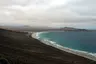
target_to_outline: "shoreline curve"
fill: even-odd
[[[83,57],[88,58],[88,59],[96,61],[96,54],[94,53],[87,52],[85,51],[77,50],[66,47],[64,47],[58,44],[55,44],[57,43],[46,39],[38,39],[40,38],[39,35],[39,34],[43,33],[47,33],[45,32],[33,32],[31,36],[36,39],[37,39],[43,43],[49,46],[51,46],[63,51],[77,55]]]

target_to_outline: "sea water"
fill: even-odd
[[[96,53],[96,32],[94,31],[88,31],[90,32],[84,31],[76,32],[72,31],[74,32],[70,31],[68,32],[46,32],[39,34],[40,39],[45,39],[50,41],[54,41],[55,43],[60,45],[64,47],[66,47],[77,50],[84,51],[92,53]]]

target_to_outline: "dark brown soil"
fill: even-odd
[[[5,58],[7,62],[8,61],[11,64],[96,64],[96,62],[85,58],[83,57],[78,56],[70,53],[65,52],[50,46],[46,45],[42,43],[38,40],[31,37],[32,36],[27,36],[27,33],[19,32],[12,31],[0,29],[0,58]]]

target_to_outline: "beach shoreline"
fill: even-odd
[[[40,38],[39,35],[40,34],[44,32],[34,32],[33,34],[32,32],[32,37],[37,39],[41,41],[43,43],[49,46],[50,46],[54,47],[63,51],[67,51],[66,52],[74,54],[80,56],[87,58],[91,60],[92,60],[96,61],[96,55],[95,57],[96,54],[94,53],[92,53],[84,51],[77,50],[66,47],[64,47],[58,44],[56,44],[56,42],[51,41],[44,39],[38,39]],[[45,31],[45,33],[46,33],[46,32]]]
[[[10,64],[96,64],[96,61],[91,60],[87,58],[82,57],[71,53],[69,53],[65,51],[63,51],[54,47],[47,45],[43,43],[39,40],[35,38],[32,37],[32,34],[36,32],[26,33],[28,32],[24,33],[26,32],[19,32],[7,30],[1,29],[0,32],[0,57],[2,57],[6,59],[7,59]]]

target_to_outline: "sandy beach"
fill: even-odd
[[[63,51],[52,46],[47,45],[36,39],[32,37],[32,36],[25,32],[18,32],[12,31],[1,29],[0,30],[0,55],[1,59],[2,57],[6,59],[7,59],[10,64],[96,64],[96,62],[92,60],[85,58],[81,56],[76,55],[71,53],[69,53],[65,51]]]
[[[39,38],[39,34],[44,33],[42,32],[36,32],[38,33],[34,32],[32,35],[32,37],[33,37],[40,40],[40,41],[45,44],[50,46],[54,47],[63,51],[67,51],[66,52],[74,54],[80,56],[90,59],[96,61],[96,57],[95,54],[86,52],[87,51],[82,51],[69,48],[61,46],[62,45],[55,44],[57,43],[52,41],[46,40],[41,40]],[[45,33],[46,33],[46,32],[45,31]]]

